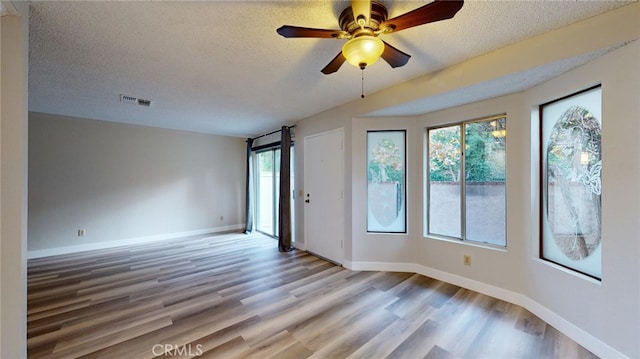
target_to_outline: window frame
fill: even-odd
[[[499,249],[506,250],[508,246],[507,229],[507,218],[508,214],[507,207],[507,145],[506,138],[507,120],[508,118],[507,113],[501,113],[472,119],[446,123],[439,125],[426,127],[424,136],[425,142],[425,159],[424,164],[425,168],[424,187],[426,191],[424,198],[424,236],[440,240],[448,240],[453,242]],[[486,242],[475,241],[467,238],[466,197],[466,179],[464,175],[466,167],[466,153],[465,149],[466,139],[466,125],[473,123],[486,122],[504,119],[505,141],[505,156],[504,163],[505,167],[504,214],[505,221],[504,230],[504,245]],[[460,237],[435,233],[430,232],[430,196],[431,192],[430,167],[430,144],[429,135],[430,131],[450,127],[459,127],[460,131],[460,168],[461,178],[459,179],[460,193]]]
[[[545,241],[551,241],[545,238],[545,232],[547,231],[548,211],[548,158],[544,146],[546,142],[544,137],[544,133],[547,123],[551,121],[545,118],[545,109],[568,100],[593,92],[597,92],[599,96],[598,103],[593,105],[602,114],[602,84],[597,84],[538,105],[537,109],[538,113],[538,138],[539,176],[538,180],[539,188],[539,219],[538,258],[545,263],[556,265],[569,271],[573,274],[582,275],[601,283],[603,274],[602,271],[602,256],[601,249],[597,259],[599,263],[598,274],[588,272],[572,264],[570,260],[561,261],[545,255]],[[602,131],[603,123],[603,116],[601,115],[599,119],[600,123],[599,131]],[[603,244],[602,232],[600,232],[600,242],[598,246],[602,248]],[[599,213],[600,224],[602,224],[602,213]],[[602,193],[599,199],[602,202]],[[600,181],[602,177],[600,173]]]

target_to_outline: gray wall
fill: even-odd
[[[240,138],[201,134],[34,113],[29,113],[29,201],[28,248],[29,252],[72,246],[100,245],[109,241],[133,241],[161,236],[240,228],[244,221],[245,159],[245,141]],[[77,229],[85,229],[85,237],[78,237]]]

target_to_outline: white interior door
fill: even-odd
[[[304,138],[304,188],[305,240],[308,251],[342,265],[343,257],[344,221],[344,201],[343,197],[344,173],[344,151],[343,147],[344,137],[344,129],[339,129]]]

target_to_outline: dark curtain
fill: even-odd
[[[246,210],[246,222],[245,233],[247,234],[253,232],[253,199],[254,195],[253,190],[253,175],[252,152],[253,138],[247,138],[247,151],[246,174],[246,204],[245,202]]]
[[[290,159],[291,139],[290,128],[284,125],[281,130],[280,184],[279,191],[279,213],[278,226],[279,230],[278,245],[280,251],[285,252],[293,250],[291,230],[291,203],[290,198],[291,194],[290,173]]]

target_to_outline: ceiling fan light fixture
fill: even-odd
[[[361,35],[351,39],[345,43],[342,49],[342,53],[346,59],[351,65],[364,69],[364,67],[371,65],[378,61],[384,50],[384,42],[375,36],[367,35]]]

